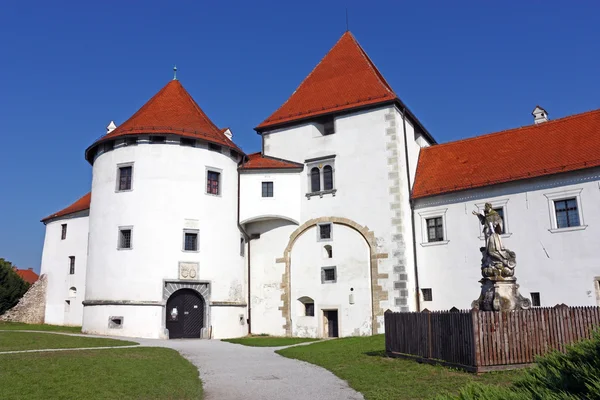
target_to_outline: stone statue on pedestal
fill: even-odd
[[[483,231],[485,239],[485,246],[480,248],[482,255],[481,271],[483,278],[481,282],[481,296],[472,303],[472,308],[487,311],[506,311],[518,309],[527,309],[531,307],[530,300],[520,295],[514,274],[514,270],[516,266],[516,254],[503,246],[501,239],[501,235],[503,231],[503,222],[501,217],[492,207],[491,203],[485,203],[484,214],[473,211],[483,226]]]

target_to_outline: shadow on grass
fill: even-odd
[[[371,351],[363,353],[364,354],[368,356],[388,358],[387,354],[386,354],[385,350],[381,350],[379,351]]]

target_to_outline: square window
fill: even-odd
[[[572,227],[580,226],[579,214],[577,200],[576,198],[572,198],[568,199],[560,200],[555,200],[554,204],[556,216],[556,224],[558,229]]]
[[[75,256],[69,256],[69,274],[72,275],[75,273]]]
[[[119,236],[118,249],[131,249],[132,247],[132,229],[130,228],[120,228],[119,231]]]
[[[334,267],[323,267],[321,271],[322,284],[323,283],[335,283],[337,279],[336,272],[336,268]]]
[[[427,229],[427,236],[428,242],[432,242],[443,241],[444,237],[443,218],[441,217],[437,217],[426,219]]]
[[[104,144],[104,151],[110,151],[114,149],[114,141],[109,141]]]
[[[304,303],[305,309],[305,316],[314,316],[314,303]]]
[[[262,182],[262,197],[273,197],[273,182]]]
[[[430,288],[422,288],[423,300],[424,301],[432,301],[432,289]]]
[[[208,172],[207,170],[207,192],[208,194],[219,195],[220,193],[220,173],[218,172],[209,170]]]
[[[501,234],[505,234],[506,232],[506,221],[504,215],[504,209],[503,207],[499,207],[497,208],[493,208],[494,211],[496,211],[502,220],[502,229]]]
[[[531,294],[532,306],[535,307],[540,307],[541,305],[540,297],[540,293],[538,292],[532,292]]]
[[[129,146],[136,145],[137,143],[137,137],[132,137],[128,138],[125,138],[123,145],[125,146]]]
[[[198,231],[184,230],[184,251],[198,251]]]
[[[213,143],[209,143],[208,146],[209,150],[220,152],[221,152],[222,147]]]
[[[133,166],[129,165],[127,166],[120,166],[118,169],[118,183],[117,191],[127,191],[132,189],[132,172]]]
[[[181,138],[180,140],[180,144],[181,146],[194,147],[196,141],[194,139],[186,138]]]
[[[330,223],[326,223],[324,224],[319,224],[318,227],[318,237],[319,241],[330,240],[332,239],[332,224]]]
[[[164,136],[151,136],[150,139],[150,143],[155,144],[162,144],[166,143],[166,137]]]
[[[61,224],[61,240],[65,240],[66,239],[67,231],[67,224]]]

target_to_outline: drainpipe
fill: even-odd
[[[409,159],[406,128],[406,107],[403,107],[402,114],[403,125],[405,158],[406,162],[406,169],[408,189],[409,196],[410,212],[412,235],[412,241],[414,264],[415,287],[416,291],[416,302],[417,312],[421,311],[420,302],[420,298],[419,294],[420,292],[418,272],[417,253],[417,248],[415,236],[414,202],[411,197],[412,189],[410,176]]]
[[[247,321],[248,325],[248,332],[249,336],[252,333],[251,328],[251,274],[250,243],[250,238],[243,226],[240,223],[240,202],[241,198],[240,191],[240,178],[241,174],[239,168],[243,164],[245,155],[242,155],[242,159],[238,165],[237,196],[237,225],[240,231],[242,232],[244,239],[248,244],[248,250],[247,254],[248,266],[247,270],[248,272],[248,280],[247,278],[248,285],[247,289],[248,295],[247,305],[248,315]]]

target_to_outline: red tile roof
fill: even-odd
[[[419,158],[412,194],[412,198],[418,198],[483,186],[600,166],[600,109],[537,124],[429,147],[422,149]]]
[[[91,192],[85,195],[72,204],[65,208],[61,210],[42,219],[41,222],[45,222],[52,219],[64,216],[89,209],[90,207],[91,196]]]
[[[36,282],[39,278],[39,277],[31,268],[26,270],[19,269],[15,268],[15,272],[26,282],[30,284],[32,284]]]
[[[88,153],[91,148],[104,141],[128,135],[151,134],[174,134],[185,137],[200,139],[232,148],[243,154],[241,150],[211,121],[181,84],[178,80],[172,80],[166,85],[133,115],[126,121],[111,132],[99,139],[86,150],[86,157],[89,161]]]
[[[255,129],[260,131],[266,128],[314,116],[390,101],[396,100],[397,96],[351,33],[346,32],[306,78],[284,104]]]
[[[260,152],[248,154],[246,163],[241,165],[239,169],[244,170],[271,169],[301,169],[305,166],[302,164],[290,161],[267,156],[262,156]]]

